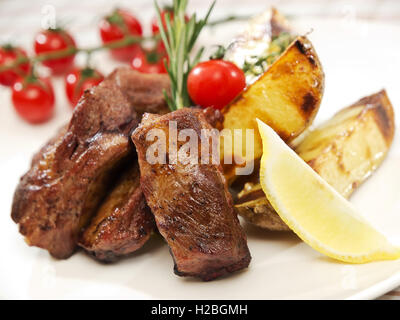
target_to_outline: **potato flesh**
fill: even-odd
[[[384,159],[391,144],[394,133],[394,118],[393,109],[385,91],[364,98],[354,105],[342,110],[331,119],[311,132],[296,146],[295,151],[325,180],[346,198],[377,169]],[[288,230],[287,226],[281,221],[278,225],[275,220],[277,216],[265,196],[257,197],[251,197],[259,192],[260,184],[248,184],[239,195],[236,207],[241,215],[248,221],[269,230]]]
[[[357,112],[355,116],[346,119],[339,125],[327,125],[316,130],[297,147],[296,152],[318,173],[343,196],[349,197],[352,193],[380,164],[383,160],[388,150],[388,145],[374,116],[374,109],[366,110],[367,106],[361,106],[347,111],[352,112]]]
[[[245,138],[245,129],[254,129],[254,150],[248,149],[245,139],[242,139],[242,147],[241,154],[236,153],[236,157],[243,159],[247,162],[260,158],[262,154],[262,143],[257,128],[256,117],[269,125],[287,142],[301,134],[313,120],[318,110],[323,93],[324,75],[316,54],[311,44],[306,37],[298,37],[269,69],[255,82],[251,85],[230,105],[223,110],[224,118],[223,128],[230,130],[240,129]],[[234,139],[232,146],[226,146],[221,138],[221,158],[228,153],[235,155],[234,146],[241,142]],[[226,170],[227,177],[230,181],[234,173],[231,168]]]

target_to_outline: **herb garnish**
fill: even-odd
[[[217,45],[217,48],[213,54],[209,57],[211,59],[209,60],[214,60],[223,59],[226,53],[226,49],[225,47],[221,45]]]
[[[188,0],[173,0],[173,18],[171,21],[169,12],[165,14],[164,24],[161,16],[161,12],[160,8],[155,0],[155,5],[157,12],[158,23],[161,37],[167,52],[169,59],[169,66],[164,59],[171,82],[171,97],[164,92],[164,95],[171,111],[190,106],[191,102],[187,89],[187,78],[190,71],[199,61],[204,50],[202,46],[191,60],[190,54],[201,31],[206,24],[213,8],[215,4],[215,0],[211,5],[204,19],[197,20],[195,12],[187,23],[185,19],[185,12],[188,4]]]
[[[266,54],[262,56],[258,57],[251,57],[256,60],[251,62],[247,61],[244,62],[243,68],[242,68],[246,75],[251,75],[258,76],[265,72],[268,66],[274,63],[277,58],[282,54],[294,39],[295,37],[289,33],[283,32],[278,35],[272,38],[270,45]]]

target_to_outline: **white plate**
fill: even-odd
[[[28,167],[32,154],[69,116],[70,110],[63,98],[59,99],[56,117],[50,123],[40,126],[31,126],[24,123],[13,113],[8,90],[4,89],[0,93],[1,116],[0,121],[0,208],[2,213],[0,217],[0,298],[100,298],[225,299],[334,298],[374,298],[400,285],[400,261],[390,261],[356,265],[339,263],[323,256],[303,243],[293,234],[267,232],[247,226],[248,242],[253,259],[248,269],[225,278],[205,283],[192,279],[179,278],[172,273],[173,264],[167,247],[160,238],[154,238],[134,256],[111,265],[100,264],[81,252],[64,261],[53,260],[44,250],[26,246],[9,215],[13,192],[19,177]],[[327,118],[339,109],[354,102],[363,96],[386,88],[396,110],[396,122],[399,126],[400,104],[399,78],[400,64],[399,58],[400,46],[399,39],[400,27],[395,25],[328,19],[296,18],[293,23],[302,31],[315,30],[310,36],[319,54],[326,73],[326,89],[317,122]],[[392,149],[380,169],[355,194],[351,200],[365,216],[390,237],[395,238],[400,236],[400,140],[397,132]],[[201,41],[208,44],[227,42],[241,24],[233,23],[204,34]],[[106,54],[96,56],[96,61],[107,73],[113,66]],[[94,27],[81,32],[78,40],[82,43],[93,43]],[[59,97],[63,96],[62,83],[60,79],[56,84]],[[227,11],[220,5],[216,13],[221,16]],[[27,34],[26,42],[33,34]]]

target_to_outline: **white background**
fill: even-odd
[[[98,264],[80,252],[67,261],[55,261],[43,250],[27,247],[9,216],[12,194],[20,176],[28,167],[32,153],[50,137],[54,130],[69,119],[71,110],[64,97],[62,78],[54,81],[57,94],[56,115],[49,123],[36,126],[28,125],[16,115],[10,103],[10,89],[0,87],[0,248],[0,297],[11,298],[233,298],[318,298],[375,297],[400,284],[399,262],[385,262],[356,266],[347,266],[322,257],[291,234],[270,233],[246,226],[253,259],[249,270],[211,283],[202,283],[189,279],[177,278],[172,272],[172,261],[166,247],[160,239],[155,239],[134,257],[110,266]],[[396,110],[396,124],[400,124],[400,92],[399,88],[400,56],[400,1],[245,1],[219,0],[213,18],[229,15],[258,13],[272,3],[288,15],[300,32],[314,30],[310,35],[322,62],[326,75],[326,88],[317,123],[330,116],[339,109],[356,101],[361,97],[386,88]],[[119,4],[134,11],[149,32],[150,17],[154,14],[151,1],[131,0],[114,2],[102,0],[80,0],[38,1],[2,0],[0,4],[0,43],[10,41],[30,50],[35,32],[41,27],[43,5],[54,5],[58,19],[66,24],[80,46],[91,46],[99,43],[97,24],[101,16]],[[372,178],[356,192],[351,201],[377,226],[395,239],[400,233],[400,146],[398,133],[387,160]],[[226,43],[240,29],[241,23],[234,23],[204,32],[200,41],[207,45]],[[116,65],[105,51],[94,56],[94,64],[107,75]],[[207,1],[193,1],[189,11],[204,12]],[[79,63],[84,57],[78,57]]]

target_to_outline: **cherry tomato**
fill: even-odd
[[[7,70],[0,73],[0,84],[7,86],[12,86],[18,77],[22,77],[26,75],[29,71],[30,67],[29,63],[25,63],[20,65],[14,69]],[[27,57],[26,52],[22,49],[18,47],[14,47],[10,45],[6,45],[1,47],[0,48],[0,66],[4,66],[13,63],[17,59],[21,57]]]
[[[75,42],[71,35],[63,29],[58,28],[54,29],[43,30],[38,33],[35,38],[34,47],[35,53],[38,54],[53,52],[63,50],[69,48],[76,48]],[[43,66],[44,65],[51,69],[52,73],[56,75],[62,74],[68,71],[73,65],[75,54],[71,55],[63,58],[55,59],[48,60],[43,62]]]
[[[106,43],[122,39],[127,35],[138,36],[142,36],[142,27],[140,23],[132,14],[125,10],[117,9],[110,15],[106,17],[101,21],[100,26],[100,35],[103,43]],[[141,46],[137,44],[133,44],[123,48],[111,49],[111,53],[114,58],[121,61],[130,61],[133,57],[136,50]]]
[[[90,88],[99,84],[105,77],[98,71],[90,68],[86,68],[84,69],[75,69],[67,74],[65,78],[65,88],[67,97],[73,107],[77,104],[84,91]]]
[[[187,84],[189,94],[194,103],[203,107],[213,107],[217,109],[221,109],[232,101],[245,87],[245,76],[243,71],[234,64],[230,62],[222,60],[209,60],[211,61],[202,62],[193,68],[189,74]]]
[[[166,56],[156,51],[158,50],[150,51],[146,51],[141,49],[136,52],[134,57],[131,62],[131,66],[133,69],[143,73],[167,73],[164,63],[164,59]]]
[[[53,88],[49,79],[47,78],[35,78],[30,77],[23,79],[21,78],[17,79],[13,86],[12,93],[12,102],[17,112],[22,118],[31,123],[38,123],[46,121],[52,117],[54,109],[55,98]]]

